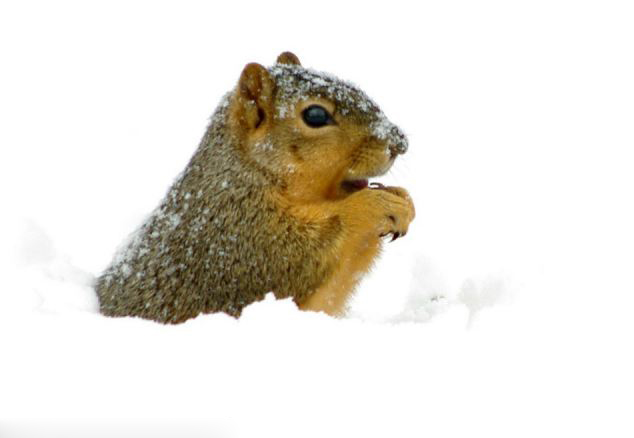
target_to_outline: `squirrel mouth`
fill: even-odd
[[[359,179],[355,180],[347,180],[343,181],[341,185],[342,189],[348,192],[355,192],[366,188],[370,185],[368,179]]]

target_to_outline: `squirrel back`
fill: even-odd
[[[358,88],[332,76],[303,68],[295,56],[287,52],[269,70],[255,63],[246,66],[236,88],[222,99],[196,152],[158,207],[120,249],[111,264],[96,281],[101,313],[111,316],[138,316],[166,323],[178,323],[202,313],[224,312],[237,317],[245,306],[272,292],[279,298],[291,297],[302,307],[340,315],[348,295],[376,256],[382,233],[404,234],[413,216],[413,204],[403,189],[393,188],[370,189],[366,178],[384,173],[398,154],[405,152],[407,144],[403,133],[388,121],[378,107]],[[386,197],[402,209],[386,213],[378,200]],[[359,222],[358,214],[375,223],[369,227]],[[367,255],[359,267],[354,252]],[[371,200],[356,196],[363,192],[372,192]]]

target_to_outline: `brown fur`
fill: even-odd
[[[229,94],[217,109],[197,151],[160,206],[122,248],[96,284],[102,314],[113,316],[138,316],[166,323],[178,323],[202,313],[222,311],[237,317],[245,306],[273,292],[277,298],[292,297],[301,309],[323,311],[332,315],[342,315],[348,298],[363,274],[367,272],[380,249],[382,236],[392,233],[397,237],[405,234],[414,215],[413,204],[405,189],[393,187],[348,189],[343,182],[380,175],[389,169],[395,157],[405,151],[407,144],[403,134],[386,120],[376,105],[356,87],[329,76],[320,76],[301,67],[295,55],[286,51],[278,57],[278,64],[268,70],[255,62],[246,66],[234,91]],[[306,126],[301,111],[313,104],[319,104],[332,113],[336,124],[317,128]]]

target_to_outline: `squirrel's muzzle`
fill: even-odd
[[[381,117],[376,122],[372,124],[372,132],[374,136],[386,144],[393,159],[400,154],[404,154],[408,149],[408,140],[404,133],[395,125],[390,122],[386,117],[381,114]]]

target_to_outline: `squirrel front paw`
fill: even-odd
[[[355,217],[356,222],[368,228],[378,236],[381,237],[392,234],[392,241],[407,234],[409,225],[415,216],[415,210],[413,202],[406,189],[399,187],[384,186],[375,182],[370,188],[362,190],[351,195],[349,200],[354,206],[352,212]]]

